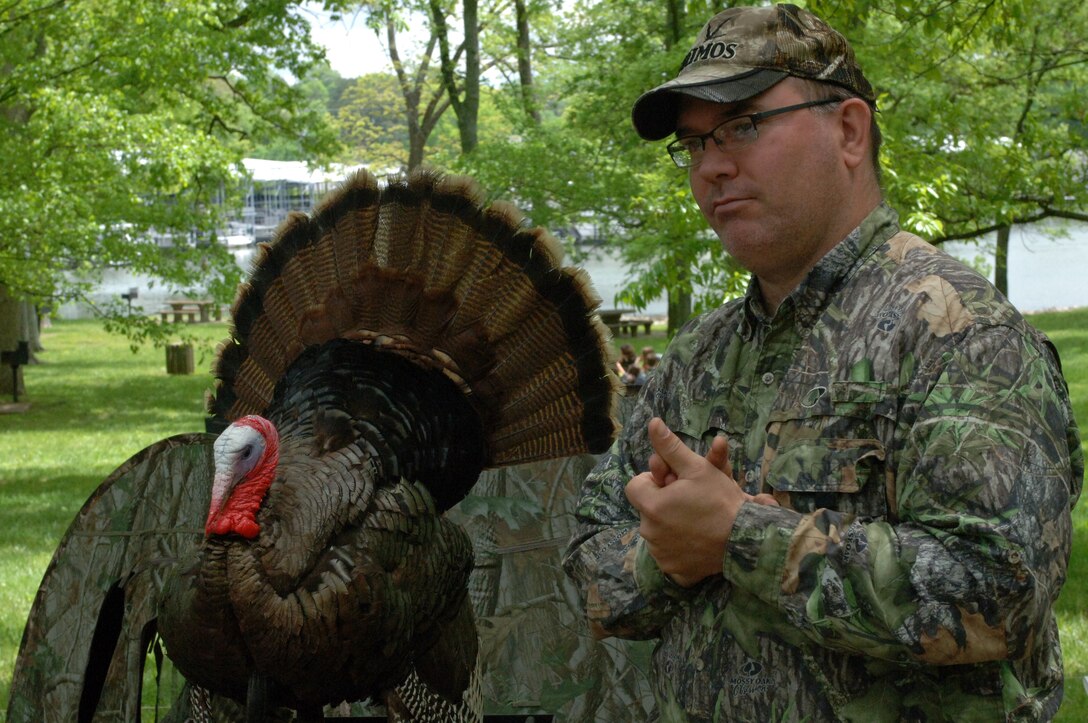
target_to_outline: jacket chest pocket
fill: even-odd
[[[768,421],[766,445],[761,465],[763,489],[771,492],[781,505],[805,514],[823,507],[867,520],[888,517],[890,499],[894,502],[894,481],[887,443],[894,425],[896,399],[885,392],[883,383],[840,382],[811,390],[799,406],[771,413]]]
[[[682,410],[669,410],[662,415],[663,421],[690,449],[703,456],[707,453],[715,437],[724,434],[731,440],[737,440],[743,438],[744,430],[732,421],[726,407],[719,402],[718,404],[692,405]]]

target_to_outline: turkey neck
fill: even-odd
[[[480,474],[485,452],[479,417],[459,388],[438,370],[422,368],[395,354],[377,351],[362,343],[340,340],[304,352],[280,382],[267,415],[280,432],[280,458],[275,479],[257,516],[262,532],[252,548],[272,584],[281,594],[297,586],[303,577],[312,572],[334,537],[359,526],[377,489],[397,484],[401,479],[422,482],[441,512],[462,499]]]

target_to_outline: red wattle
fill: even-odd
[[[213,500],[206,523],[206,535],[225,535],[233,533],[252,540],[260,533],[260,527],[256,521],[257,512],[274,478],[278,460],[278,434],[271,422],[260,417],[248,416],[238,420],[235,424],[243,424],[259,431],[265,439],[266,444],[262,457],[238,483],[222,505]]]

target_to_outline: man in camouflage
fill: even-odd
[[[986,280],[900,227],[879,189],[874,94],[845,39],[807,11],[783,5],[725,10],[706,24],[677,78],[645,94],[634,105],[633,119],[640,136],[653,140],[676,134],[668,152],[688,170],[693,195],[727,250],[754,275],[746,296],[695,319],[679,332],[637,403],[619,441],[585,481],[565,568],[583,591],[590,624],[601,637],[658,638],[653,675],[660,718],[667,721],[859,720],[1043,720],[1053,717],[1061,701],[1063,670],[1053,606],[1065,578],[1071,535],[1070,512],[1080,492],[1084,460],[1056,352]]]

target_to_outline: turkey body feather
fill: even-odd
[[[263,534],[250,541],[235,535],[212,536],[168,583],[158,624],[170,657],[191,682],[242,699],[253,671],[275,680],[279,704],[291,706],[356,699],[394,688],[410,671],[417,656],[432,649],[443,632],[460,637],[471,650],[475,636],[458,618],[466,604],[465,586],[472,567],[472,549],[464,532],[438,514],[452,500],[449,490],[468,491],[483,465],[479,418],[454,384],[442,374],[358,343],[339,340],[304,353],[278,387],[269,414],[282,440],[276,477],[256,517]],[[447,661],[446,670],[467,680],[466,672],[453,673],[460,661]]]
[[[453,719],[479,717],[479,702],[473,700],[477,642],[466,587],[474,556],[466,534],[441,514],[465,496],[484,468],[603,450],[612,441],[615,382],[608,369],[607,334],[594,313],[597,302],[583,274],[560,267],[558,245],[541,230],[526,228],[512,206],[484,203],[468,180],[424,173],[380,187],[370,175],[357,175],[309,216],[294,215],[263,254],[233,307],[234,328],[216,363],[217,389],[209,411],[232,424],[216,444],[216,482],[205,541],[167,576],[157,625],[169,655],[189,681],[243,701],[255,677],[270,681],[271,703],[304,709],[371,697],[410,717],[427,717],[409,706],[440,707]],[[279,455],[255,461],[255,446]],[[425,688],[404,695],[404,684]]]

